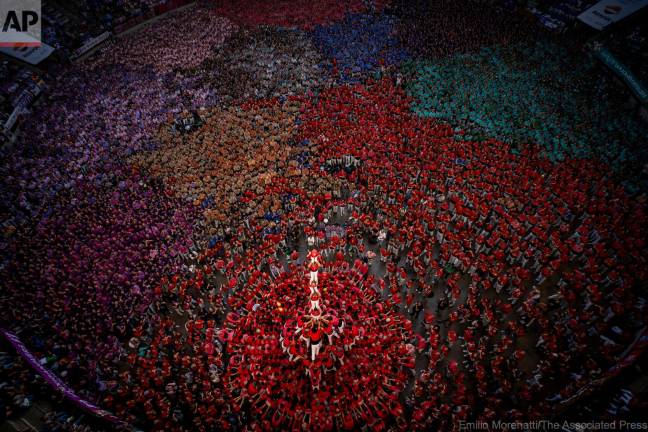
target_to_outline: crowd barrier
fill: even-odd
[[[126,426],[126,423],[112,414],[100,408],[86,400],[80,397],[51,371],[43,365],[25,345],[17,335],[4,329],[0,329],[0,332],[4,337],[14,348],[17,352],[30,366],[37,373],[54,389],[60,393],[67,399],[83,410],[117,425]]]

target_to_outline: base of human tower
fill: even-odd
[[[413,370],[415,360],[411,324],[377,297],[371,276],[366,277],[345,262],[322,262],[318,267],[317,281],[314,285],[308,271],[313,272],[312,263],[293,272],[280,273],[276,278],[264,273],[236,291],[235,295],[247,303],[253,302],[258,305],[245,315],[230,314],[227,320],[231,338],[229,344],[230,366],[225,377],[226,390],[237,404],[234,409],[246,411],[260,430],[276,429],[315,430],[351,430],[365,425],[375,430],[406,424],[398,398]]]

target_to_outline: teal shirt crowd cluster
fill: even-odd
[[[569,157],[584,158],[597,157],[615,169],[632,167],[638,170],[647,160],[648,125],[640,121],[632,110],[619,110],[620,100],[610,100],[619,91],[597,73],[595,61],[585,55],[577,56],[578,62],[574,61],[574,53],[568,53],[563,47],[546,39],[505,47],[488,47],[475,54],[466,54],[440,60],[421,60],[409,63],[407,67],[413,78],[408,87],[408,92],[416,101],[412,108],[418,115],[437,118],[466,127],[469,133],[477,131],[516,145],[537,144],[549,159],[556,161]]]

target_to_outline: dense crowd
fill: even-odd
[[[350,2],[324,10],[314,2],[280,2],[272,9],[252,0],[195,6],[148,25],[148,30],[123,37],[61,76],[20,143],[1,159],[3,226],[0,305],[2,327],[15,332],[39,360],[82,398],[112,413],[132,428],[161,431],[258,430],[453,430],[461,420],[533,420],[559,414],[591,383],[605,383],[646,326],[646,200],[626,187],[643,159],[637,144],[647,127],[622,112],[611,83],[578,94],[594,75],[591,61],[570,69],[566,58],[579,55],[555,42],[524,40],[525,28],[486,7],[477,16],[439,0],[425,16],[440,24],[424,46],[413,46],[406,20],[422,19],[402,8],[375,2]],[[3,418],[14,418],[42,395],[43,382],[20,360],[2,356],[8,378],[0,383]],[[45,418],[45,430],[84,430],[85,424],[64,411]],[[614,394],[617,412],[630,405],[631,393]]]
[[[300,31],[265,27],[260,29],[242,30],[228,40],[225,47],[193,70],[192,74],[216,92],[223,103],[234,104],[253,98],[265,98],[285,97],[308,92],[316,92],[331,80],[326,67],[328,62],[315,48],[306,34]]]
[[[422,411],[413,417],[429,421],[451,422],[451,411],[455,420],[475,416],[537,417],[552,403],[568,398],[579,386],[568,377],[574,372],[583,381],[597,376],[614,362],[614,350],[633,338],[633,332],[643,327],[642,302],[637,302],[629,281],[646,277],[633,272],[645,258],[644,228],[631,220],[644,220],[644,204],[626,201],[617,229],[610,223],[616,216],[606,216],[610,196],[624,197],[622,189],[610,182],[605,173],[590,162],[573,159],[555,166],[539,158],[533,150],[526,150],[519,156],[511,155],[509,146],[496,142],[475,142],[453,139],[454,130],[409,117],[405,101],[383,84],[378,89],[337,89],[327,98],[321,98],[314,107],[313,118],[321,118],[309,135],[325,137],[324,158],[342,154],[359,158],[367,168],[352,172],[351,176],[366,175],[355,182],[366,187],[366,204],[356,217],[375,235],[386,229],[387,268],[393,253],[392,271],[397,275],[394,302],[410,306],[420,292],[437,299],[436,311],[431,309],[428,372],[420,374],[415,396],[423,397],[413,404]],[[594,337],[603,341],[604,349],[594,357],[590,350]],[[600,244],[622,238],[617,244],[618,262],[611,262],[615,247]],[[607,280],[620,282],[619,289],[604,289]],[[554,395],[545,393],[565,382],[570,384]],[[459,367],[452,362],[452,352],[460,353]],[[480,413],[473,412],[474,405],[487,407]],[[424,411],[423,403],[437,400]],[[362,117],[357,126],[349,119]],[[630,255],[640,261],[631,265]],[[414,273],[410,279],[402,270]],[[634,255],[630,249],[637,241]],[[404,269],[398,267],[406,259]]]
[[[619,111],[624,102],[623,97],[618,95],[617,85],[592,73],[594,60],[575,54],[553,42],[539,38],[534,42],[497,47],[488,47],[475,54],[460,55],[434,62],[423,61],[412,64],[414,78],[409,88],[410,94],[418,100],[414,111],[422,115],[475,126],[489,135],[520,144],[535,143],[543,147],[547,157],[553,160],[561,160],[567,156],[583,158],[598,157],[616,169],[634,170],[635,175],[648,160],[645,148],[646,125],[629,110]]]
[[[524,26],[529,24],[526,20],[495,7],[490,0],[471,0],[469,6],[450,0],[439,0],[431,2],[411,2],[416,6],[411,6],[405,2],[398,2],[393,11],[403,18],[399,21],[398,35],[404,46],[412,55],[437,59],[464,53],[478,52],[482,47],[496,45],[507,45],[529,36]]]
[[[211,10],[194,7],[192,17],[205,22],[205,27],[193,27],[184,35],[167,30],[188,17],[185,13],[157,22],[148,33],[136,33],[132,37],[120,39],[103,53],[72,69],[59,78],[46,101],[47,108],[35,110],[31,121],[32,127],[26,128],[24,140],[29,146],[17,146],[4,157],[0,169],[6,181],[2,190],[3,205],[2,220],[16,226],[26,220],[46,213],[53,196],[71,187],[76,179],[84,178],[92,182],[97,176],[110,175],[113,165],[123,158],[135,152],[154,147],[153,137],[159,126],[170,116],[179,115],[182,111],[214,105],[217,99],[211,89],[201,85],[178,65],[188,63],[208,54],[231,33],[232,25],[224,19],[210,20]],[[136,50],[128,51],[123,47],[134,47],[133,41],[143,42],[148,37],[154,37],[163,46],[181,46],[189,40],[199,40],[187,50],[173,51],[167,56],[158,55],[158,51]],[[206,30],[212,37],[203,38]]]
[[[217,16],[211,9],[203,8],[190,8],[178,12],[172,16],[162,19],[162,23],[156,23],[130,37],[122,39],[118,44],[105,51],[104,55],[95,59],[93,66],[100,68],[106,65],[111,66],[115,65],[138,68],[152,67],[159,76],[180,69],[184,69],[197,66],[227,39],[235,27],[228,19]],[[192,21],[191,30],[187,33],[179,31],[174,24],[188,21]],[[169,51],[169,45],[175,48]]]
[[[342,82],[357,82],[361,77],[386,67],[397,66],[407,58],[407,53],[400,45],[395,35],[395,17],[384,14],[349,15],[341,22],[326,26],[317,26],[313,32],[313,38],[316,44],[323,53],[332,60],[335,73],[339,75]]]
[[[277,1],[272,4],[259,0],[245,0],[234,2],[219,0],[216,3],[216,10],[218,14],[229,18],[239,24],[252,27],[267,25],[272,26],[310,30],[319,24],[330,24],[343,19],[346,15],[360,13],[368,11],[379,11],[385,8],[389,2],[384,0],[351,0],[341,3],[334,0],[326,0],[315,2],[304,0],[283,0]]]

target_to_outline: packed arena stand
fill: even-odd
[[[41,88],[38,103],[21,107],[21,128],[2,149],[1,174],[0,417],[2,430],[82,431],[341,430],[457,430],[464,422],[641,421],[646,399],[647,164],[645,108],[628,85],[604,67],[589,47],[603,43],[645,83],[640,57],[620,55],[617,40],[644,45],[642,24],[590,37],[565,11],[584,10],[596,2],[303,1],[75,2],[53,5],[66,12],[45,39],[57,52],[33,67],[9,58],[2,68],[2,122],[8,120],[23,92]],[[67,14],[86,24],[88,39],[65,28]],[[563,18],[565,27],[549,29],[535,11]]]

